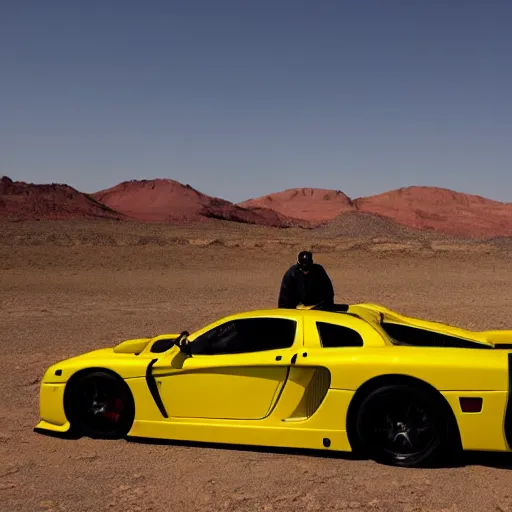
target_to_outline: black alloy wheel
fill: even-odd
[[[133,423],[135,407],[133,397],[126,383],[121,379],[107,372],[101,371],[96,371],[79,376],[70,384],[70,389],[66,392],[65,404],[66,414],[71,424],[73,431],[92,438],[115,439],[123,437],[128,433]]]
[[[450,433],[448,418],[440,401],[433,393],[420,387],[401,385],[386,385],[371,392],[363,400],[357,412],[355,426],[358,442],[369,457],[379,462],[396,466],[411,467],[437,463],[447,449]]]

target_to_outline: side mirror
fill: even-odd
[[[183,331],[177,339],[176,338],[175,345],[179,348],[181,352],[185,354],[189,357],[192,357],[192,352],[188,338],[189,334],[187,331]]]

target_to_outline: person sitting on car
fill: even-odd
[[[331,280],[323,266],[314,262],[312,252],[308,251],[302,251],[298,254],[297,263],[291,266],[285,273],[282,279],[278,301],[278,308],[295,309],[298,305],[311,306],[317,306],[321,308],[328,308],[334,306],[334,290]]]

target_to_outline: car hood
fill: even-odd
[[[151,353],[151,346],[160,339],[174,339],[180,335],[177,334],[164,335],[126,340],[112,347],[97,349],[80,354],[60,361],[54,364],[47,369],[43,378],[44,383],[59,383],[66,382],[75,372],[91,368],[106,369],[118,373],[123,378],[131,378],[144,376],[149,361],[162,355],[161,353]]]

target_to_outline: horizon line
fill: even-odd
[[[0,179],[6,178],[15,183],[23,183],[29,185],[42,186],[47,185],[68,186],[81,193],[89,196],[110,190],[122,184],[129,183],[151,182],[158,181],[171,181],[179,184],[185,187],[189,187],[204,195],[209,197],[222,199],[234,205],[238,205],[251,200],[255,200],[277,194],[294,190],[317,190],[335,192],[339,192],[345,195],[351,201],[373,197],[397,191],[415,188],[422,188],[442,190],[461,195],[476,197],[506,205],[511,205],[512,201],[503,201],[479,194],[464,192],[463,191],[434,185],[406,185],[391,189],[384,190],[370,195],[362,196],[350,196],[340,189],[309,186],[291,187],[248,198],[238,202],[234,202],[223,197],[208,194],[197,187],[189,183],[183,183],[173,178],[165,177],[140,178],[125,180],[119,182],[106,188],[99,189],[93,192],[87,192],[65,182],[29,182],[21,180],[14,180],[4,173]]]

